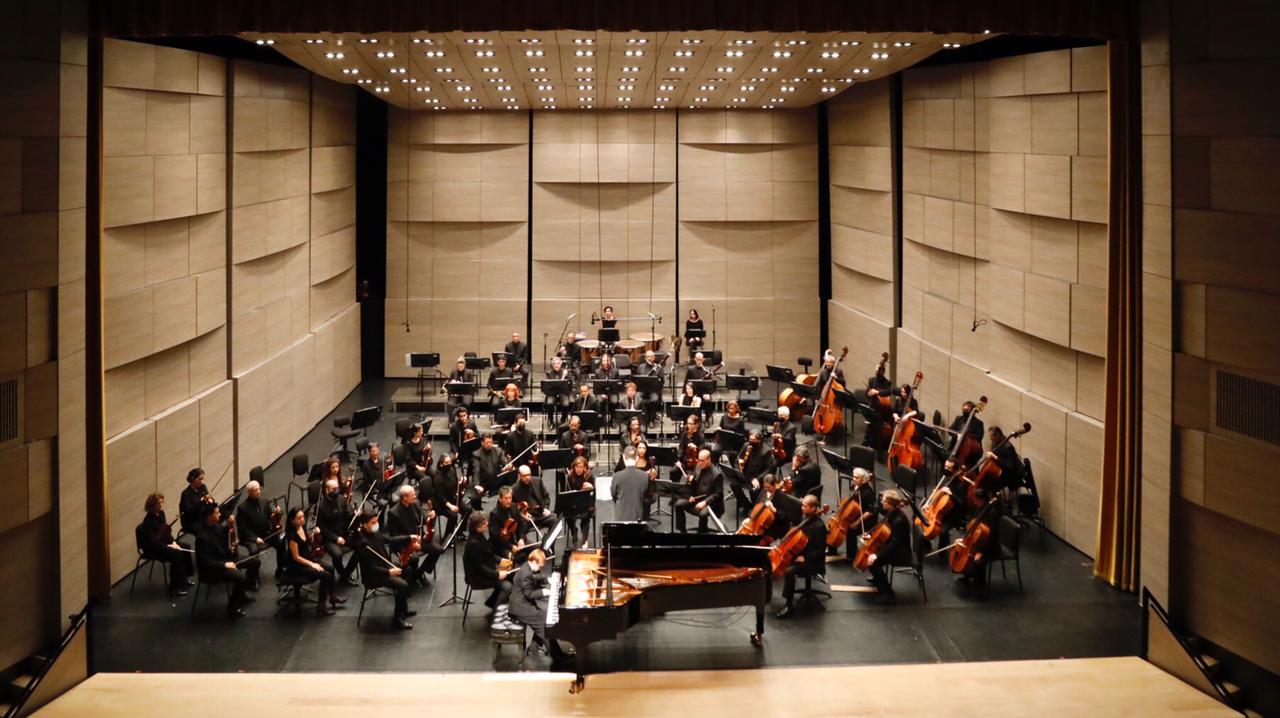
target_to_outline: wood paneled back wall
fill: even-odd
[[[963,401],[986,395],[990,401],[983,420],[1011,431],[1027,421],[1034,427],[1018,447],[1032,462],[1049,528],[1086,554],[1094,551],[1101,467],[1106,290],[1106,55],[1103,46],[1003,58],[985,63],[907,70],[903,80],[902,325],[894,329],[887,82],[856,89],[832,101],[833,298],[830,305],[832,343],[861,347],[855,376],[866,376],[894,330],[896,379],[905,382],[922,370],[921,406],[930,414],[939,409],[949,423]]]
[[[354,99],[350,90],[317,80],[314,89],[306,72],[244,62],[232,64],[211,55],[108,39],[104,53],[103,273],[107,446],[112,578],[117,580],[134,567],[134,532],[147,493],[163,491],[173,516],[189,468],[202,466],[221,497],[246,481],[249,468],[274,461],[359,382],[358,311],[354,301]],[[227,169],[231,169],[231,196],[227,196]]]
[[[88,45],[86,7],[81,3],[14,2],[3,11],[5,41],[0,43],[0,83],[5,111],[0,113],[0,265],[7,271],[0,293],[0,382],[17,391],[10,432],[0,438],[0,556],[0,635],[0,666],[8,666],[56,640],[60,622],[87,602],[85,442],[85,328],[84,317]]]
[[[528,113],[439,113],[392,111],[390,120],[386,375],[413,376],[403,359],[407,351],[439,351],[446,365],[461,352],[499,350],[513,330],[525,331],[526,271],[532,273],[532,348],[540,361],[543,343],[554,344],[569,314],[578,314],[568,328],[595,336],[590,314],[611,303],[620,316],[664,315],[661,335],[681,334],[688,308],[700,309],[710,333],[713,307],[716,311],[719,345],[734,367],[751,366],[763,374],[765,363],[793,363],[797,355],[814,353],[819,337],[816,112],[812,109],[780,112],[535,112],[532,118],[532,153]],[[648,321],[634,321],[622,327],[624,335],[649,330]],[[532,221],[532,257],[528,256],[528,221]],[[532,177],[532,218],[527,212]]]

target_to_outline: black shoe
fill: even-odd
[[[190,577],[186,578],[186,585],[191,586],[195,586],[197,582],[195,578],[193,577]]]
[[[404,616],[406,618],[416,616],[418,611],[411,609],[405,611]]]
[[[776,613],[776,618],[781,619],[787,619],[793,616],[795,612],[793,605],[789,602],[783,609]]]
[[[254,592],[258,592],[260,588],[260,579],[254,579],[251,584],[248,590]]]
[[[412,630],[414,625],[403,618],[393,620],[392,625],[392,630]]]

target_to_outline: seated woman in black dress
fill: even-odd
[[[311,554],[309,537],[305,528],[306,516],[304,509],[300,507],[294,507],[288,511],[286,534],[285,554],[281,569],[282,573],[308,580],[318,580],[317,616],[331,616],[338,606],[346,602],[345,598],[336,594],[334,588],[336,575],[334,568],[326,563],[310,558]]]

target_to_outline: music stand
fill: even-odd
[[[852,473],[853,465],[849,458],[841,455],[836,451],[826,448],[822,448],[821,453],[828,463],[837,473],[837,479],[838,499],[842,499],[843,483],[843,479],[851,477]]]
[[[730,463],[721,463],[717,465],[720,470],[732,487],[736,486],[741,488],[748,498],[750,497],[751,488],[749,484],[746,480],[744,474]],[[750,507],[740,506],[736,495],[731,489],[730,494],[734,496],[737,516],[739,519],[746,508],[746,513],[750,513]]]
[[[644,420],[644,411],[636,409],[618,409],[613,412],[612,418],[614,424],[625,428],[629,423],[631,418],[639,418],[643,427]]]
[[[446,382],[445,388],[448,395],[452,397],[459,397],[459,403],[464,403],[461,397],[468,396],[474,396],[478,387],[475,382],[455,382]]]
[[[637,385],[637,394],[661,394],[663,379],[660,375],[637,375],[633,373],[630,379]]]
[[[667,416],[677,423],[683,425],[687,420],[687,416],[700,416],[702,409],[701,407],[685,406],[678,404],[671,404],[667,406]]]
[[[729,374],[725,376],[726,382],[726,390],[737,391],[741,392],[758,390],[759,386],[759,377],[752,375],[743,374],[739,375],[735,374]]]
[[[875,464],[875,451],[871,447],[865,446],[853,446],[849,452],[849,459],[850,463],[853,468],[861,468],[869,472],[874,474]]]
[[[806,384],[796,381],[792,381],[788,384],[799,397],[806,399],[811,399],[815,398],[819,389],[816,385]]]
[[[496,415],[496,424],[509,427],[513,425],[516,418],[523,415],[527,416],[527,410],[522,407],[504,407],[499,409]]]
[[[616,379],[592,379],[591,384],[593,392],[596,396],[601,397],[606,395],[611,396],[619,392],[621,382]]]
[[[454,530],[447,538],[443,545],[446,548],[452,547],[454,551],[453,559],[452,578],[452,587],[451,596],[439,604],[438,607],[442,607],[453,604],[462,602],[465,598],[458,595],[457,586],[458,550],[459,542],[456,540],[463,527],[469,522],[461,519],[456,522]]]
[[[727,451],[734,453],[741,449],[747,438],[744,434],[727,429],[721,428],[716,428],[716,444],[719,451],[723,453]]]
[[[581,411],[571,412],[570,416],[577,416],[580,421],[580,428],[587,433],[586,441],[589,443],[591,438],[590,433],[598,432],[602,424],[602,419],[599,413],[593,410],[583,410]]]
[[[602,328],[597,331],[597,338],[601,343],[608,344],[616,344],[620,339],[620,330],[615,327],[610,328]]]
[[[428,368],[438,367],[440,362],[440,354],[437,352],[423,353],[419,352],[411,352],[406,354],[406,362],[409,367],[418,369],[417,382],[417,392],[419,396],[419,403],[425,403],[425,381],[426,377],[425,370]]]
[[[558,492],[556,498],[556,512],[565,517],[579,518],[589,513],[592,524],[592,532],[594,536],[595,513],[588,510],[595,505],[595,490],[574,490]],[[572,546],[566,549],[571,550]]]
[[[751,407],[746,410],[747,420],[759,422],[762,427],[771,425],[778,420],[776,409],[770,409],[759,407]]]
[[[700,395],[708,396],[715,393],[716,389],[716,380],[713,376],[708,378],[689,380],[694,390],[695,394]]]
[[[677,498],[687,498],[692,495],[692,486],[686,481],[673,481],[659,478],[650,482],[655,494],[659,498],[657,511],[651,514],[650,520],[660,517],[663,512],[660,497],[665,496],[670,497],[668,504],[672,509]],[[665,511],[670,518],[671,531],[674,532],[674,511]]]
[[[361,430],[367,437],[367,428],[376,424],[380,419],[382,411],[382,406],[372,406],[353,411],[349,428],[353,430]]]
[[[795,377],[794,371],[789,367],[770,365],[766,364],[766,369],[768,378],[780,384],[793,381]]]
[[[489,369],[491,365],[489,357],[467,356],[464,357],[465,369],[472,371],[480,371]]]
[[[499,358],[503,357],[507,358],[508,368],[512,368],[512,362],[514,358],[513,354],[503,351],[491,352],[491,357],[492,365],[496,367]]]

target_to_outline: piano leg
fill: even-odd
[[[763,643],[764,620],[765,612],[765,606],[761,604],[756,606],[756,632],[750,635],[752,645],[757,648],[761,648]]]
[[[575,657],[575,677],[570,686],[569,690],[570,694],[577,694],[584,690],[585,686],[585,676],[587,668],[587,657],[588,643],[584,643],[580,645],[574,643]]]

